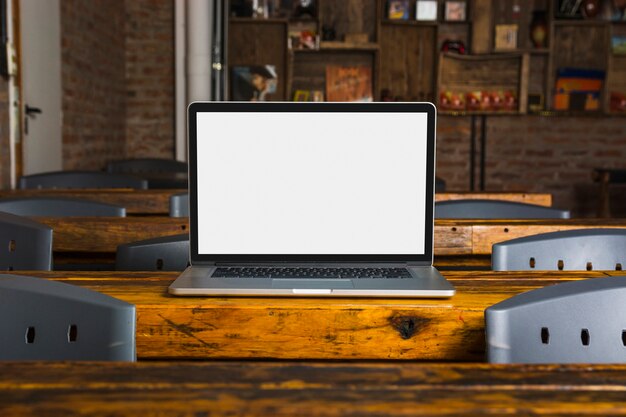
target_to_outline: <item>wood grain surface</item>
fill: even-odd
[[[238,297],[173,297],[166,292],[177,273],[83,272],[33,272],[25,274],[49,278],[93,289],[136,305],[137,309],[137,354],[140,359],[343,359],[398,359],[444,361],[484,361],[484,310],[490,306],[524,291],[571,280],[605,277],[610,274],[626,276],[626,272],[480,272],[450,271],[443,274],[457,287],[457,294],[449,299],[352,298]]]
[[[54,232],[53,247],[54,252],[89,252],[114,253],[119,244],[156,237],[184,233],[188,233],[188,218],[171,218],[163,216],[137,216],[122,218],[90,217],[67,217],[63,218],[35,217],[34,219],[53,228]],[[612,228],[626,228],[626,222],[621,219],[561,219],[557,220],[435,220],[434,255],[491,255],[491,246],[495,243],[519,237],[554,231],[587,228],[607,227]]]
[[[385,417],[423,415],[431,416],[526,415],[557,416],[626,416],[626,365],[511,365],[418,363],[396,362],[375,363],[265,362],[247,361],[243,362],[81,363],[0,363],[0,414],[4,416],[171,416],[184,417],[217,416],[368,416]]]
[[[145,214],[152,215],[169,215],[169,199],[171,195],[186,191],[179,189],[155,189],[147,190],[113,189],[49,189],[45,190],[0,190],[0,198],[9,198],[32,197],[37,196],[75,198],[84,199],[118,205],[125,207],[129,215]],[[534,204],[548,207],[552,205],[552,194],[534,193],[471,193],[460,192],[458,193],[438,193],[434,196],[436,201],[467,199],[493,199]]]

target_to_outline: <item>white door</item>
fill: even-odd
[[[22,134],[23,175],[62,169],[61,94],[61,49],[60,26],[60,0],[20,0],[20,10],[21,61],[20,66],[22,89]]]

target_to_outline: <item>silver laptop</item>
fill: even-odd
[[[456,291],[433,266],[433,223],[436,109],[431,103],[280,103],[199,102],[189,105],[190,265],[169,288],[170,294],[181,295],[424,297],[451,297]]]

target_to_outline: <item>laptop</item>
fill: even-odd
[[[190,265],[169,287],[170,294],[186,296],[211,295],[251,296],[451,297],[455,289],[433,266],[433,224],[436,108],[430,103],[380,103],[194,102],[188,108],[190,214]]]

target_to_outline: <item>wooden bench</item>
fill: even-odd
[[[54,279],[96,290],[136,305],[137,311],[137,354],[139,359],[283,359],[384,360],[485,361],[484,311],[487,307],[525,291],[561,282],[586,278],[601,278],[610,275],[626,275],[626,272],[474,272],[450,271],[443,274],[457,287],[457,294],[449,299],[402,299],[255,297],[175,297],[167,294],[167,288],[176,277],[177,273],[83,272],[31,272],[26,274]]]
[[[392,417],[425,415],[433,416],[526,415],[561,416],[626,416],[626,365],[545,365],[539,366],[517,365],[402,363],[264,362],[236,362],[56,363],[0,363],[0,410],[3,416],[17,417],[51,415],[130,416],[175,416],[180,417],[217,416],[379,416]]]
[[[50,190],[0,190],[0,198],[12,198],[30,196],[37,196],[79,198],[109,203],[126,207],[128,214],[169,215],[169,199],[171,195],[186,191],[179,189],[156,189],[142,190],[120,189],[52,189]],[[552,206],[552,194],[538,193],[460,193],[440,193],[435,196],[436,201],[440,201],[456,199],[495,199],[547,206]]]

